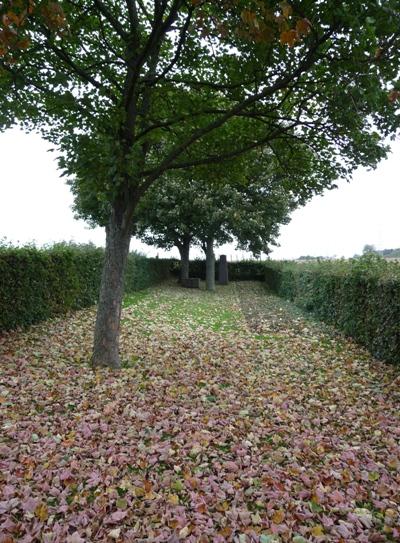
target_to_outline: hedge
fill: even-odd
[[[369,255],[356,259],[336,261],[326,261],[308,264],[304,263],[266,263],[265,279],[269,287],[283,297],[290,300],[305,310],[310,311],[320,319],[335,326],[364,346],[377,358],[393,362],[400,363],[400,264],[386,261],[378,256]]]
[[[7,246],[0,246],[0,330],[7,330],[32,324],[63,313],[95,304],[98,298],[104,250],[90,245],[59,244],[47,249],[38,249],[34,247],[15,248]],[[167,277],[169,273],[170,260],[150,259],[132,252],[129,256],[124,288],[127,293],[145,288]]]
[[[263,262],[252,260],[247,260],[249,261],[228,262],[228,266],[229,280],[235,281],[246,280],[255,280],[264,281],[265,269]],[[197,259],[195,260],[191,260],[189,268],[190,272],[190,277],[198,277],[203,280],[205,280],[206,274],[206,264],[205,260]],[[179,275],[180,267],[179,261],[176,262],[172,269],[172,273],[177,276]],[[218,280],[218,260],[216,260],[215,273],[216,280]]]

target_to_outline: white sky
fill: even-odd
[[[291,223],[281,228],[280,245],[272,254],[272,258],[296,258],[302,255],[323,256],[352,256],[356,253],[360,254],[365,244],[374,244],[378,249],[400,247],[400,141],[392,144],[392,155],[374,171],[358,170],[351,183],[339,182],[336,190],[328,191],[322,196],[316,197],[303,208],[293,213]],[[0,238],[5,238],[14,244],[33,242],[39,245],[65,240],[82,243],[91,241],[97,245],[104,245],[104,233],[102,229],[91,229],[82,221],[75,220],[71,209],[73,198],[67,186],[57,170],[54,153],[46,152],[50,145],[35,134],[25,134],[16,128],[0,134]],[[162,256],[163,252],[133,240],[130,248],[152,255],[158,254]],[[235,252],[233,245],[217,249],[217,254],[225,253],[234,259],[246,256],[243,252]]]

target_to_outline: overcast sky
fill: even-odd
[[[364,244],[374,244],[378,249],[400,247],[400,141],[392,144],[392,154],[373,171],[358,170],[350,183],[338,182],[339,189],[325,192],[323,196],[316,197],[304,207],[293,213],[291,223],[281,228],[280,245],[272,254],[272,258],[296,258],[302,255],[323,256],[351,256],[362,251]],[[26,134],[14,128],[0,135],[0,238],[5,238],[14,244],[32,242],[41,245],[58,241],[92,242],[98,245],[104,245],[104,233],[102,229],[91,229],[82,221],[75,220],[71,208],[74,199],[57,170],[54,154],[46,151],[50,146],[35,134]],[[133,240],[131,247],[150,255],[162,252]],[[225,252],[235,259],[246,255],[234,251],[233,245],[216,252]]]

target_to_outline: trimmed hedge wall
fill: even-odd
[[[400,363],[400,264],[388,262],[381,258],[371,255],[355,259],[336,261],[323,261],[316,263],[266,263],[265,279],[269,287],[281,296],[290,300],[305,310],[310,311],[320,319],[335,326],[367,348],[377,358],[393,362]]]
[[[47,249],[39,249],[32,247],[17,248],[0,246],[0,330],[6,330],[35,323],[66,312],[90,306],[97,302],[104,254],[104,250],[90,245],[59,244]],[[170,260],[152,259],[130,253],[125,280],[125,292],[131,292],[145,288],[160,281],[169,275]]]
[[[131,253],[129,256],[127,269],[125,275],[125,292],[128,293],[144,289],[156,284],[170,277],[172,259],[149,258],[139,254]]]
[[[228,266],[229,276],[230,280],[234,281],[237,280],[258,280],[263,281],[265,276],[265,266],[263,262],[259,261],[249,260],[250,261],[229,262]]]
[[[263,281],[265,274],[265,267],[263,262],[252,260],[247,260],[249,261],[228,262],[228,266],[229,280],[235,281],[246,280],[258,280]],[[205,260],[191,260],[189,269],[190,271],[190,277],[198,277],[204,281],[206,277],[206,264]],[[179,275],[180,267],[180,262],[178,260],[172,269],[172,273],[177,276]],[[217,258],[215,268],[215,275],[217,281],[218,279],[218,260]]]

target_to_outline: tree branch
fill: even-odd
[[[126,61],[123,56],[122,56],[118,53],[116,49],[113,48],[106,35],[104,27],[103,20],[100,14],[98,13],[97,13],[99,24],[100,33],[103,40],[107,48],[115,57],[119,59],[123,62],[124,66],[126,65]]]
[[[326,32],[315,42],[306,55],[303,61],[295,71],[291,74],[284,76],[273,85],[264,90],[249,97],[229,110],[223,115],[206,126],[193,132],[191,136],[185,141],[172,150],[156,169],[143,175],[156,178],[169,168],[176,158],[177,158],[192,145],[209,133],[222,126],[230,119],[239,114],[249,106],[255,104],[260,100],[274,94],[279,90],[287,87],[292,81],[296,79],[312,65],[316,53],[320,45],[327,41],[332,34],[337,29],[331,28]],[[257,143],[249,148],[257,147]],[[217,157],[212,160],[217,163]],[[237,156],[236,152],[233,156]]]
[[[134,98],[136,93],[136,86],[140,76],[140,72],[145,62],[152,54],[156,50],[160,48],[161,42],[163,37],[173,23],[176,17],[183,0],[175,0],[169,14],[163,23],[163,17],[165,10],[165,3],[155,2],[155,17],[153,29],[141,53],[135,58],[133,63],[129,62],[129,69],[126,83],[124,101],[124,106],[127,113],[127,123],[126,132],[133,132],[134,128],[134,124],[136,117],[136,106]]]
[[[228,152],[216,155],[209,155],[203,158],[179,163],[173,163],[166,167],[164,171],[183,169],[187,169],[196,166],[217,163],[237,157],[249,151],[265,145],[271,140],[276,138],[293,127],[291,125],[290,127],[278,128],[263,138]],[[147,178],[145,182],[140,187],[140,192],[143,193],[154,181],[159,176],[157,169],[142,172],[142,176]]]
[[[224,85],[223,83],[214,83],[210,81],[202,80],[195,81],[191,80],[176,78],[170,78],[165,80],[167,82],[177,84],[181,84],[196,88],[197,87],[211,88],[211,89],[224,91],[229,90],[234,90],[241,87],[245,86],[249,86],[254,84],[256,80],[255,79],[247,82],[242,82],[234,84],[228,84]]]
[[[174,57],[167,67],[162,71],[162,73],[149,82],[153,85],[165,77],[173,68],[179,60],[183,45],[184,45],[186,38],[187,31],[189,27],[194,9],[192,6],[189,10],[188,15],[182,29]]]
[[[147,10],[142,0],[137,0],[137,2],[143,14],[148,21],[149,22],[152,24],[151,17],[150,13]]]
[[[116,103],[117,100],[114,94],[102,84],[100,83],[85,70],[76,64],[64,49],[58,47],[51,41],[49,33],[47,29],[43,28],[44,33],[46,37],[46,43],[49,48],[67,65],[71,68],[73,72],[77,75],[84,81],[91,84],[96,88],[103,91]]]
[[[130,22],[131,32],[134,33],[137,31],[138,25],[138,16],[136,2],[135,0],[125,0],[127,7],[129,20]]]
[[[94,4],[110,24],[114,29],[117,34],[126,42],[129,38],[129,33],[127,33],[121,24],[104,3],[100,0],[93,0]]]
[[[38,82],[13,69],[1,60],[0,61],[0,67],[12,75],[16,79],[18,78],[24,82],[24,84],[31,86],[41,92],[47,95],[52,95],[55,99],[60,98],[60,94],[53,92],[47,87],[45,87]],[[80,110],[85,116],[89,116],[91,113],[87,111],[87,107],[82,107],[75,98],[75,104],[76,108]],[[95,111],[91,108],[90,108],[93,112]]]

